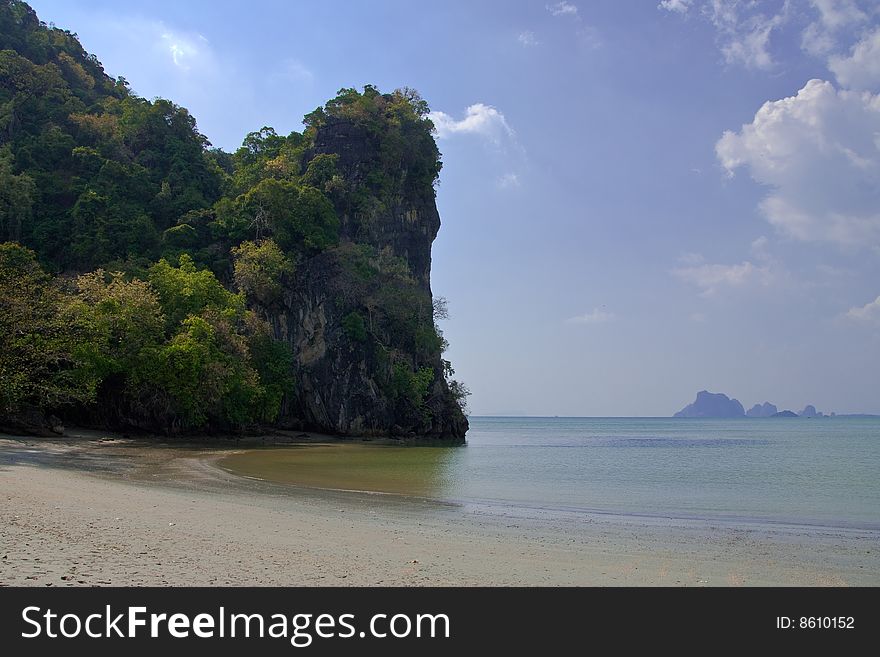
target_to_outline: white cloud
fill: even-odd
[[[739,132],[726,131],[716,145],[716,156],[731,175],[738,167],[747,167],[753,180],[771,189],[759,206],[766,219],[782,233],[797,240],[834,242],[840,244],[878,246],[880,242],[880,96],[836,89],[831,83],[812,79],[795,96],[765,103],[757,112],[752,122],[744,125]]]
[[[155,73],[157,77],[187,80],[200,76],[212,76],[221,70],[216,54],[209,41],[204,35],[171,27],[160,21],[136,19],[132,17],[102,17],[94,18],[94,23],[108,38],[109,56],[105,54],[105,59],[112,60],[113,46],[118,44],[139,64]],[[131,76],[133,67],[129,67],[125,77]]]
[[[600,308],[595,308],[593,311],[574,317],[568,319],[566,323],[591,325],[605,323],[613,320],[617,317],[612,313]]]
[[[828,64],[829,68],[835,75],[838,81],[842,86],[852,89],[858,89],[880,91],[880,26],[853,46],[849,56],[832,55],[829,59]]]
[[[838,81],[843,87],[874,88],[880,76],[880,66],[877,62],[878,50],[876,35],[865,35],[861,27],[870,20],[868,14],[862,10],[856,0],[809,0],[815,14],[815,19],[803,30],[801,42],[802,49],[812,55],[825,58],[829,69],[835,72]],[[852,43],[857,37],[863,37],[860,42]],[[843,51],[850,52],[848,57]]]
[[[874,301],[870,302],[863,306],[850,308],[846,314],[847,318],[855,321],[862,322],[880,323],[880,295]]]
[[[810,54],[816,56],[822,56],[827,54],[836,47],[836,40],[832,32],[824,28],[820,21],[816,21],[807,26],[802,33],[801,42],[801,48]]]
[[[822,24],[831,29],[837,29],[855,23],[860,22],[867,19],[867,15],[861,10],[854,0],[810,0],[810,4],[819,12],[820,20]]]
[[[746,67],[765,70],[770,68],[774,65],[774,61],[768,50],[772,31],[779,25],[780,17],[776,16],[773,20],[756,23],[750,28],[740,33],[732,35],[722,47],[722,51],[728,63],[743,63]]]
[[[684,14],[689,10],[693,0],[662,0],[657,7],[660,9]]]
[[[866,37],[861,33],[866,23],[872,20],[871,12],[861,8],[871,2],[856,0],[662,0],[657,8],[683,16],[700,15],[715,28],[718,46],[728,64],[740,64],[752,69],[771,70],[777,65],[773,55],[773,37],[787,26],[806,25],[801,32],[801,49],[815,56],[826,58],[830,69],[837,73],[838,81],[844,86],[850,86],[849,80],[858,81],[859,88],[876,89],[880,73],[880,39],[876,32]],[[848,57],[840,52],[852,46],[852,53]],[[859,37],[865,38],[853,46],[853,41]],[[876,9],[874,15],[880,14]]]
[[[443,111],[432,111],[429,115],[434,124],[439,139],[447,138],[456,134],[479,134],[499,144],[502,138],[514,138],[515,134],[502,113],[494,107],[477,102],[466,109],[464,118],[457,121]]]
[[[506,173],[499,177],[497,183],[500,188],[505,189],[519,187],[521,183],[518,174],[510,172],[512,173]]]
[[[775,63],[769,50],[772,32],[782,26],[787,19],[786,3],[779,13],[770,16],[748,11],[744,14],[740,3],[726,0],[712,0],[704,9],[719,33],[721,51],[728,64],[740,63],[747,67],[765,70],[772,68]],[[754,3],[748,3],[748,9],[752,9],[758,5]]]
[[[756,0],[702,0],[698,3],[694,0],[662,0],[657,8],[684,16],[689,15],[690,10],[699,6],[699,14],[716,28],[718,46],[728,64],[741,64],[747,67],[764,70],[771,69],[775,64],[770,49],[772,35],[787,22],[789,15],[789,0],[784,1],[781,6]],[[762,9],[767,9],[771,13],[763,14]]]
[[[537,39],[533,31],[524,31],[519,33],[517,39],[520,44],[525,47],[529,47],[539,45],[540,42]]]
[[[562,1],[551,5],[546,5],[546,9],[554,16],[578,16],[578,7],[566,1]]]
[[[707,297],[714,296],[722,287],[731,287],[738,288],[754,284],[765,286],[771,282],[773,276],[769,265],[758,266],[749,261],[745,261],[740,264],[729,265],[717,264],[702,264],[674,269],[672,273],[682,280],[695,285],[701,289],[701,295]]]
[[[207,38],[199,34],[188,34],[169,30],[160,24],[156,25],[160,32],[157,45],[159,49],[166,52],[174,66],[185,72],[189,71],[195,66],[203,65],[206,59],[211,57],[210,45]]]

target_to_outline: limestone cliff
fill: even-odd
[[[295,389],[283,406],[281,424],[345,435],[383,435],[421,437],[462,443],[469,424],[444,375],[448,365],[441,358],[442,338],[434,332],[432,295],[430,286],[431,246],[441,225],[431,180],[414,176],[404,167],[389,166],[382,152],[382,139],[354,121],[327,117],[317,128],[312,147],[303,155],[303,170],[319,155],[334,155],[337,178],[345,186],[332,196],[339,223],[339,245],[298,262],[295,274],[286,281],[282,302],[265,313],[278,339],[288,342],[294,354]],[[379,171],[382,176],[381,190],[367,178]],[[409,389],[419,387],[418,377],[424,377],[417,395]]]

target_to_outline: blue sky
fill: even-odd
[[[828,412],[880,412],[880,3],[875,0],[582,0],[578,2],[204,2],[31,0],[41,19],[76,32],[112,76],[123,75],[143,97],[165,96],[190,109],[213,144],[231,151],[249,131],[271,124],[281,133],[301,128],[300,118],[345,87],[374,84],[384,91],[407,85],[419,90],[432,106],[444,163],[437,200],[444,225],[434,246],[433,289],[449,299],[451,318],[443,324],[456,373],[474,392],[469,403],[474,414],[595,415],[670,415],[704,389],[726,392],[749,406],[766,400],[797,411],[809,402]]]

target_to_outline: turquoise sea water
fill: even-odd
[[[466,447],[385,446],[357,441],[324,445],[248,450],[224,458],[219,465],[243,475],[311,487],[384,492],[448,501],[505,514],[581,514],[585,512],[661,518],[704,519],[742,523],[780,523],[880,530],[880,418],[784,419],[546,418],[471,417]]]
[[[471,417],[467,448],[448,450],[437,473],[436,497],[535,508],[593,511],[686,518],[693,517],[880,529],[880,419],[871,418],[698,420],[662,418],[507,418]]]

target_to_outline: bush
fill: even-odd
[[[280,299],[282,292],[282,277],[293,272],[293,265],[274,241],[269,238],[258,242],[245,241],[231,250],[234,261],[234,279],[238,288],[248,299],[268,306]]]
[[[413,371],[406,363],[397,363],[393,366],[391,382],[391,398],[397,400],[402,400],[413,409],[421,412],[425,410],[424,404],[430,385],[434,378],[434,369],[425,366]]]
[[[365,321],[362,315],[358,311],[353,311],[345,316],[342,321],[342,326],[350,340],[358,342],[362,342],[366,341],[367,333]]]

